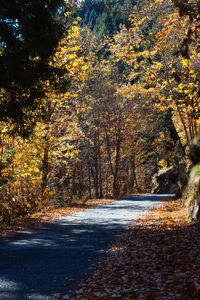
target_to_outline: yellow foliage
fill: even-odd
[[[189,59],[182,59],[181,62],[183,67],[187,67],[191,65],[191,61],[190,63]]]
[[[162,169],[166,169],[167,167],[167,163],[165,159],[161,159],[160,161],[159,159],[158,165],[162,167]]]

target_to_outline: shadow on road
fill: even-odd
[[[80,279],[83,279],[88,271],[96,262],[100,255],[106,252],[112,240],[114,240],[121,230],[130,223],[131,216],[134,216],[151,206],[140,206],[134,203],[137,199],[132,200],[132,197],[127,199],[82,212],[73,216],[52,223],[30,232],[24,233],[0,243],[0,299],[14,299],[18,300],[29,299],[57,299],[61,296],[68,294],[70,290],[75,289]],[[141,204],[146,205],[142,202],[148,200],[142,200]],[[161,200],[161,197],[155,201]]]
[[[158,201],[162,200],[162,202],[167,201],[169,201],[169,198],[172,199],[175,197],[175,194],[154,194],[150,195],[142,195],[134,196],[130,196],[125,199],[129,200],[142,202],[140,201],[149,201],[153,202],[154,201]]]
[[[40,294],[45,299],[52,296],[53,293],[60,293],[65,294],[71,289],[75,288],[79,280],[84,277],[84,274],[104,249],[107,249],[111,241],[119,232],[123,227],[116,224],[93,225],[81,224],[79,223],[71,225],[67,222],[63,222],[60,224],[50,224],[37,230],[31,234],[20,235],[17,239],[13,239],[9,242],[0,246],[0,284],[1,288],[0,293],[0,299],[30,299],[31,294],[33,299],[40,299]]]

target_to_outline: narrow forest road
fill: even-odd
[[[155,205],[158,205],[167,195],[142,195],[129,197],[125,199],[80,212],[53,222],[47,225],[6,240],[0,243],[0,299],[6,300],[43,299],[66,299],[72,289],[76,288],[80,279],[84,278],[89,270],[96,262],[99,257],[107,251],[109,244],[113,241],[123,228],[131,223],[131,219],[135,219],[139,214]]]

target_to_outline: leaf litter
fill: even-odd
[[[110,248],[106,257],[103,258],[88,279],[81,281],[79,289],[66,299],[75,300],[88,300],[119,299],[158,300],[162,299],[173,300],[178,299],[185,300],[200,299],[200,234],[200,224],[191,223],[187,217],[187,213],[181,200],[168,200],[159,206],[152,209],[149,212],[139,216],[137,220],[133,220],[133,224],[124,230],[122,232],[118,240],[113,243]]]

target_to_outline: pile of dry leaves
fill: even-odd
[[[122,232],[120,238],[110,249],[108,255],[99,265],[93,272],[92,276],[87,280],[82,282],[79,289],[68,299],[89,299],[93,300],[108,299],[137,299],[154,300],[165,299],[169,300],[178,299],[185,300],[200,299],[200,224],[191,224],[187,218],[185,209],[179,200],[175,201],[168,200],[159,207],[153,209],[148,213],[142,216],[130,227]]]

